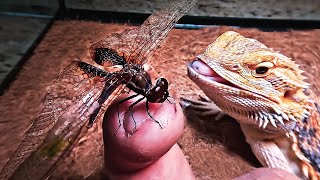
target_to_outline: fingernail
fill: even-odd
[[[124,115],[124,123],[123,121],[124,128],[126,132],[131,134],[138,130],[140,126],[147,122],[150,123],[158,123],[161,129],[162,128],[167,124],[165,116],[163,119],[159,113],[163,106],[161,103],[149,103],[149,106],[150,116],[147,112],[146,106],[144,104],[139,104],[132,108],[131,110],[132,112],[127,111]]]

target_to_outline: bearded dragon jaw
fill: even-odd
[[[314,96],[299,67],[293,60],[269,48],[257,40],[246,38],[235,32],[229,31],[217,38],[217,40],[208,46],[204,54],[198,56],[196,60],[188,65],[188,75],[220,109],[230,116],[234,118],[239,122],[249,144],[257,157],[264,166],[281,168],[293,172],[300,177],[308,177],[312,179],[320,179],[320,125],[319,121],[320,117],[320,112],[317,104],[314,100]]]

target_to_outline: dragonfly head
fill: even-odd
[[[168,81],[164,78],[158,78],[154,86],[152,84],[151,78],[149,73],[143,69],[140,65],[130,64],[126,64],[124,67],[126,73],[132,74],[131,75],[131,79],[129,83],[128,82],[127,87],[135,92],[144,96],[147,98],[148,102],[155,103],[161,103],[165,101],[169,95],[168,88]]]
[[[165,101],[169,95],[168,88],[168,81],[164,78],[158,78],[155,85],[147,92],[146,96],[148,101],[154,103],[161,103]]]

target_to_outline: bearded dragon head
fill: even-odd
[[[303,71],[299,69],[299,65],[289,58],[267,47],[263,44],[253,39],[246,38],[235,32],[229,31],[220,36],[217,40],[208,46],[204,54],[198,56],[197,60],[191,63],[188,68],[190,78],[205,92],[208,97],[226,113],[242,123],[247,123],[269,131],[280,131],[287,132],[295,126],[295,122],[301,120],[309,115],[308,109],[312,107],[309,106],[310,101],[303,91],[308,88],[309,84],[305,82],[306,78],[302,75]]]

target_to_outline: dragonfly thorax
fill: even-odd
[[[131,77],[131,80],[127,83],[127,87],[135,92],[139,94],[145,95],[147,91],[151,88],[152,84],[150,76],[142,67],[136,69],[135,67],[131,67],[130,69],[129,67],[127,74],[128,72]],[[133,66],[137,66],[135,65],[133,64]]]
[[[127,83],[127,87],[131,90],[146,97],[149,102],[155,103],[159,103],[164,102],[167,98],[169,94],[168,89],[168,83],[166,79],[164,78],[158,78],[155,85],[153,87],[152,83],[151,78],[148,72],[144,70],[142,66],[141,65],[133,64],[126,64],[123,69],[123,73],[127,73],[131,76],[131,80]]]

